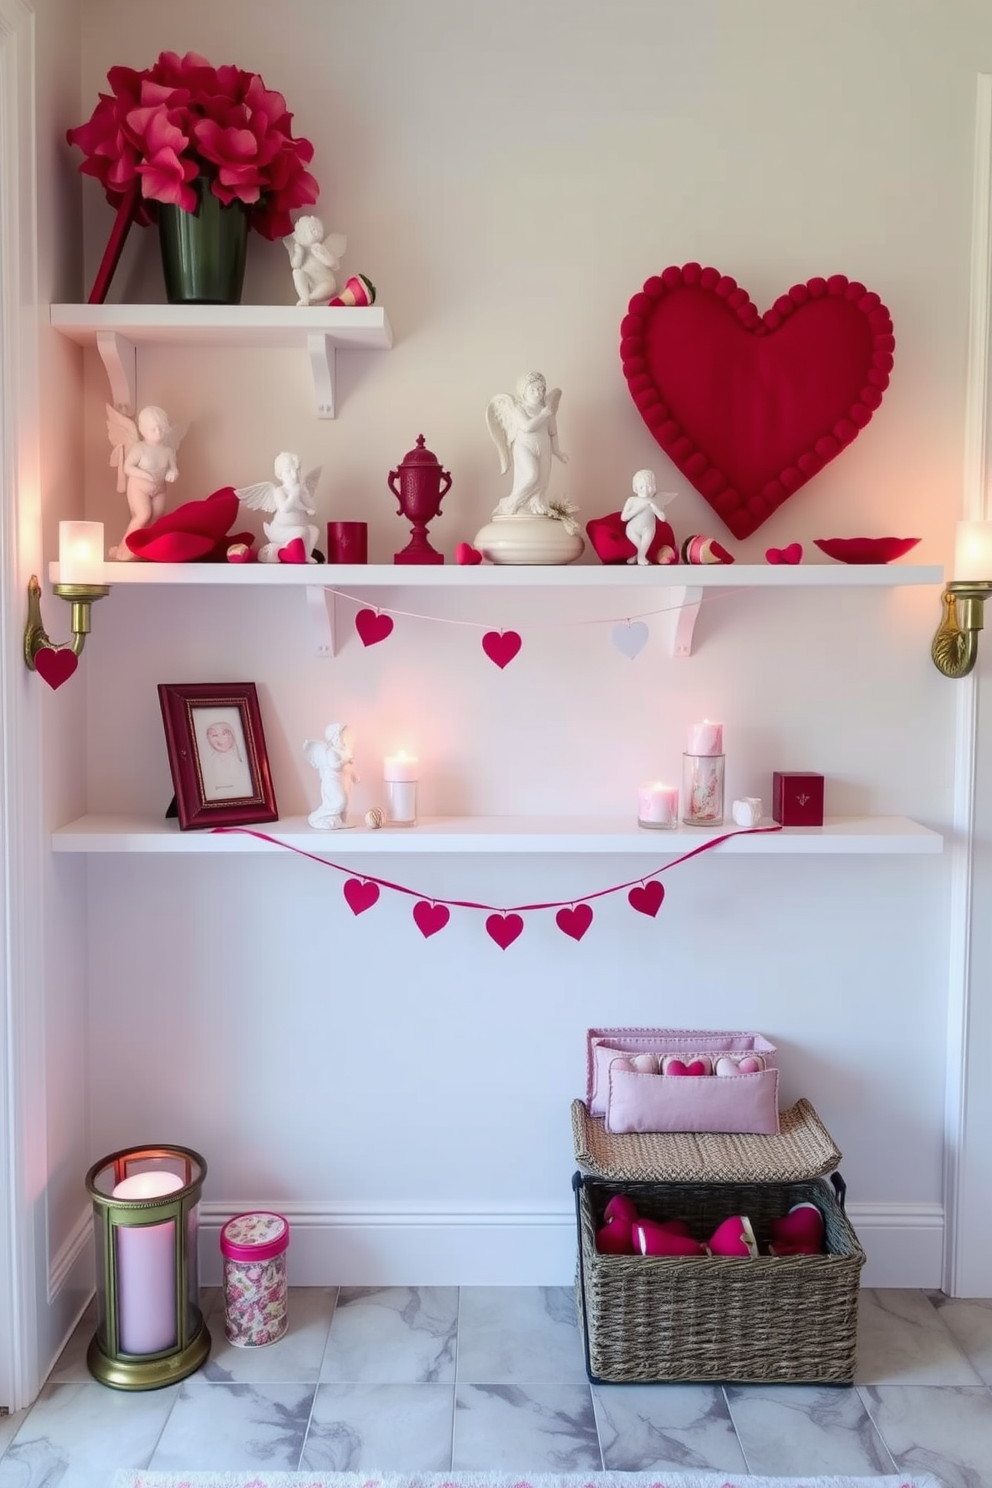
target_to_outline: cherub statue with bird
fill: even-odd
[[[112,449],[110,463],[117,471],[117,490],[126,494],[131,518],[120,543],[110,549],[110,558],[128,562],[135,557],[126,543],[131,533],[149,526],[163,515],[167,485],[178,479],[176,452],[188,426],[171,426],[167,413],[161,407],[150,405],[140,409],[136,420],[107,403],[107,430]]]
[[[297,539],[303,543],[306,563],[317,563],[313,551],[319,536],[319,528],[308,520],[317,514],[312,502],[322,467],[317,467],[302,476],[300,458],[295,453],[281,452],[274,460],[275,481],[266,481],[235,489],[235,493],[241,502],[250,509],[272,512],[274,516],[270,522],[263,522],[263,530],[269,541],[259,550],[258,561],[272,563],[280,562],[280,551]]]

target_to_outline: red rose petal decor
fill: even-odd
[[[443,929],[447,924],[450,918],[450,911],[445,905],[432,903],[422,899],[416,903],[413,910],[413,919],[424,937],[428,938]]]
[[[524,926],[522,917],[516,913],[506,914],[495,913],[488,916],[485,923],[487,932],[491,939],[502,949],[508,948],[522,933]]]
[[[746,538],[861,433],[880,404],[892,370],[895,341],[889,312],[877,294],[839,274],[794,285],[761,315],[745,290],[715,268],[687,262],[651,277],[631,300],[621,326],[620,360],[634,402],[656,441],[737,538]]]
[[[371,609],[364,609],[357,612],[355,618],[355,626],[359,636],[365,646],[369,647],[386,639],[391,634],[394,627],[391,617]]]
[[[516,632],[511,630],[502,632],[489,631],[484,634],[482,640],[483,649],[488,657],[501,669],[506,667],[520,651],[522,643],[521,636]]]
[[[628,901],[632,908],[641,913],[651,917],[656,916],[663,902],[665,889],[659,880],[651,880],[643,885],[636,886],[628,892]]]
[[[800,543],[795,542],[782,549],[772,547],[766,550],[765,557],[768,563],[774,565],[797,565],[801,562],[803,555],[803,548]]]
[[[53,649],[46,647],[41,649],[35,654],[34,663],[37,674],[55,691],[73,675],[78,666],[78,658],[71,649]]]
[[[344,896],[353,913],[357,916],[374,906],[380,896],[380,890],[377,884],[373,882],[366,882],[356,878],[351,878],[346,881],[343,887]]]
[[[831,558],[849,564],[885,564],[901,557],[919,543],[920,538],[906,538],[885,537],[881,538],[814,539],[815,545]]]
[[[580,903],[574,906],[560,908],[556,915],[556,923],[559,929],[565,934],[577,941],[581,940],[591,924],[593,919],[593,911],[587,903]]]

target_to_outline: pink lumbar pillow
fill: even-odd
[[[757,1257],[758,1247],[750,1220],[745,1216],[736,1215],[728,1218],[719,1225],[709,1241],[711,1253],[726,1256]]]

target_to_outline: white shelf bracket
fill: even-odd
[[[308,585],[306,591],[308,608],[315,641],[315,651],[318,656],[332,658],[337,654],[337,634],[336,595],[334,591],[317,585]]]
[[[108,377],[113,405],[118,411],[133,417],[136,412],[136,347],[134,342],[115,331],[101,330],[96,332],[96,345]]]
[[[310,332],[307,337],[308,352],[310,357],[316,401],[317,417],[332,420],[335,416],[336,368],[335,361],[335,345],[332,338],[322,333]]]
[[[672,607],[667,616],[669,631],[669,653],[673,658],[688,657],[692,652],[693,635],[703,596],[703,588],[698,586],[692,587],[688,586],[667,591]]]

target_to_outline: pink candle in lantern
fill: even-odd
[[[723,724],[706,720],[689,726],[686,754],[698,756],[717,756],[723,754]]]
[[[675,828],[678,823],[679,801],[678,788],[656,783],[641,785],[638,791],[638,823],[643,826],[662,828]]]
[[[177,1345],[177,1306],[174,1220],[137,1227],[115,1225],[118,1325],[119,1345],[122,1352],[137,1355],[154,1354]],[[183,1179],[168,1171],[151,1171],[136,1174],[124,1179],[113,1188],[113,1198],[128,1200],[164,1197],[184,1187]]]

